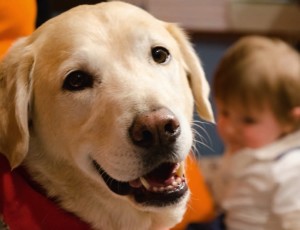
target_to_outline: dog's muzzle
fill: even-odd
[[[142,176],[134,180],[126,182],[121,182],[109,176],[96,161],[92,161],[95,167],[106,183],[109,188],[114,192],[120,195],[133,195],[136,202],[148,205],[161,206],[168,205],[172,203],[176,203],[179,199],[183,197],[188,190],[184,174],[184,166],[183,162],[177,162],[176,149],[177,140],[181,130],[180,124],[175,115],[169,110],[165,108],[159,108],[152,111],[142,113],[136,116],[129,130],[129,136],[133,144],[147,155],[145,162],[146,164],[150,162],[157,165],[153,170]],[[164,162],[162,163],[158,164],[158,162]]]

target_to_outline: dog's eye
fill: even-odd
[[[166,48],[159,46],[152,48],[151,53],[154,61],[160,64],[164,64],[168,62],[170,59],[170,55],[169,51]]]
[[[93,87],[93,77],[89,74],[83,71],[78,70],[78,71],[71,72],[66,78],[64,81],[63,85],[63,89],[69,90],[72,91],[77,91],[82,90],[86,88],[90,88]]]

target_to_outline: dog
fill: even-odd
[[[0,151],[7,159],[14,174],[20,167],[29,182],[38,186],[41,194],[48,200],[85,223],[92,229],[140,229],[164,229],[172,227],[181,220],[186,208],[189,192],[184,172],[184,161],[193,146],[192,124],[194,104],[201,118],[207,121],[214,121],[209,98],[209,87],[200,62],[185,34],[177,25],[158,20],[140,8],[123,2],[114,1],[90,5],[80,5],[46,22],[31,35],[17,41],[8,52],[0,66]],[[47,218],[46,214],[39,229],[48,229],[43,224]]]

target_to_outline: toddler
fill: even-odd
[[[222,59],[215,74],[212,86],[217,110],[217,127],[226,149],[219,169],[213,185],[213,190],[217,201],[225,214],[225,225],[227,230],[300,230],[300,56],[298,52],[281,40],[257,36],[249,36],[243,38],[231,47]]]

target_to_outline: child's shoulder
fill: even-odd
[[[296,147],[289,148],[278,155],[274,160],[280,162],[278,161],[283,160],[289,158],[296,159],[300,159],[300,145],[298,146],[294,146]]]
[[[288,149],[280,154],[274,159],[274,163],[272,169],[273,176],[277,182],[282,183],[285,181],[290,180],[293,184],[296,180],[299,181],[300,179],[300,146],[296,147],[293,147]]]

